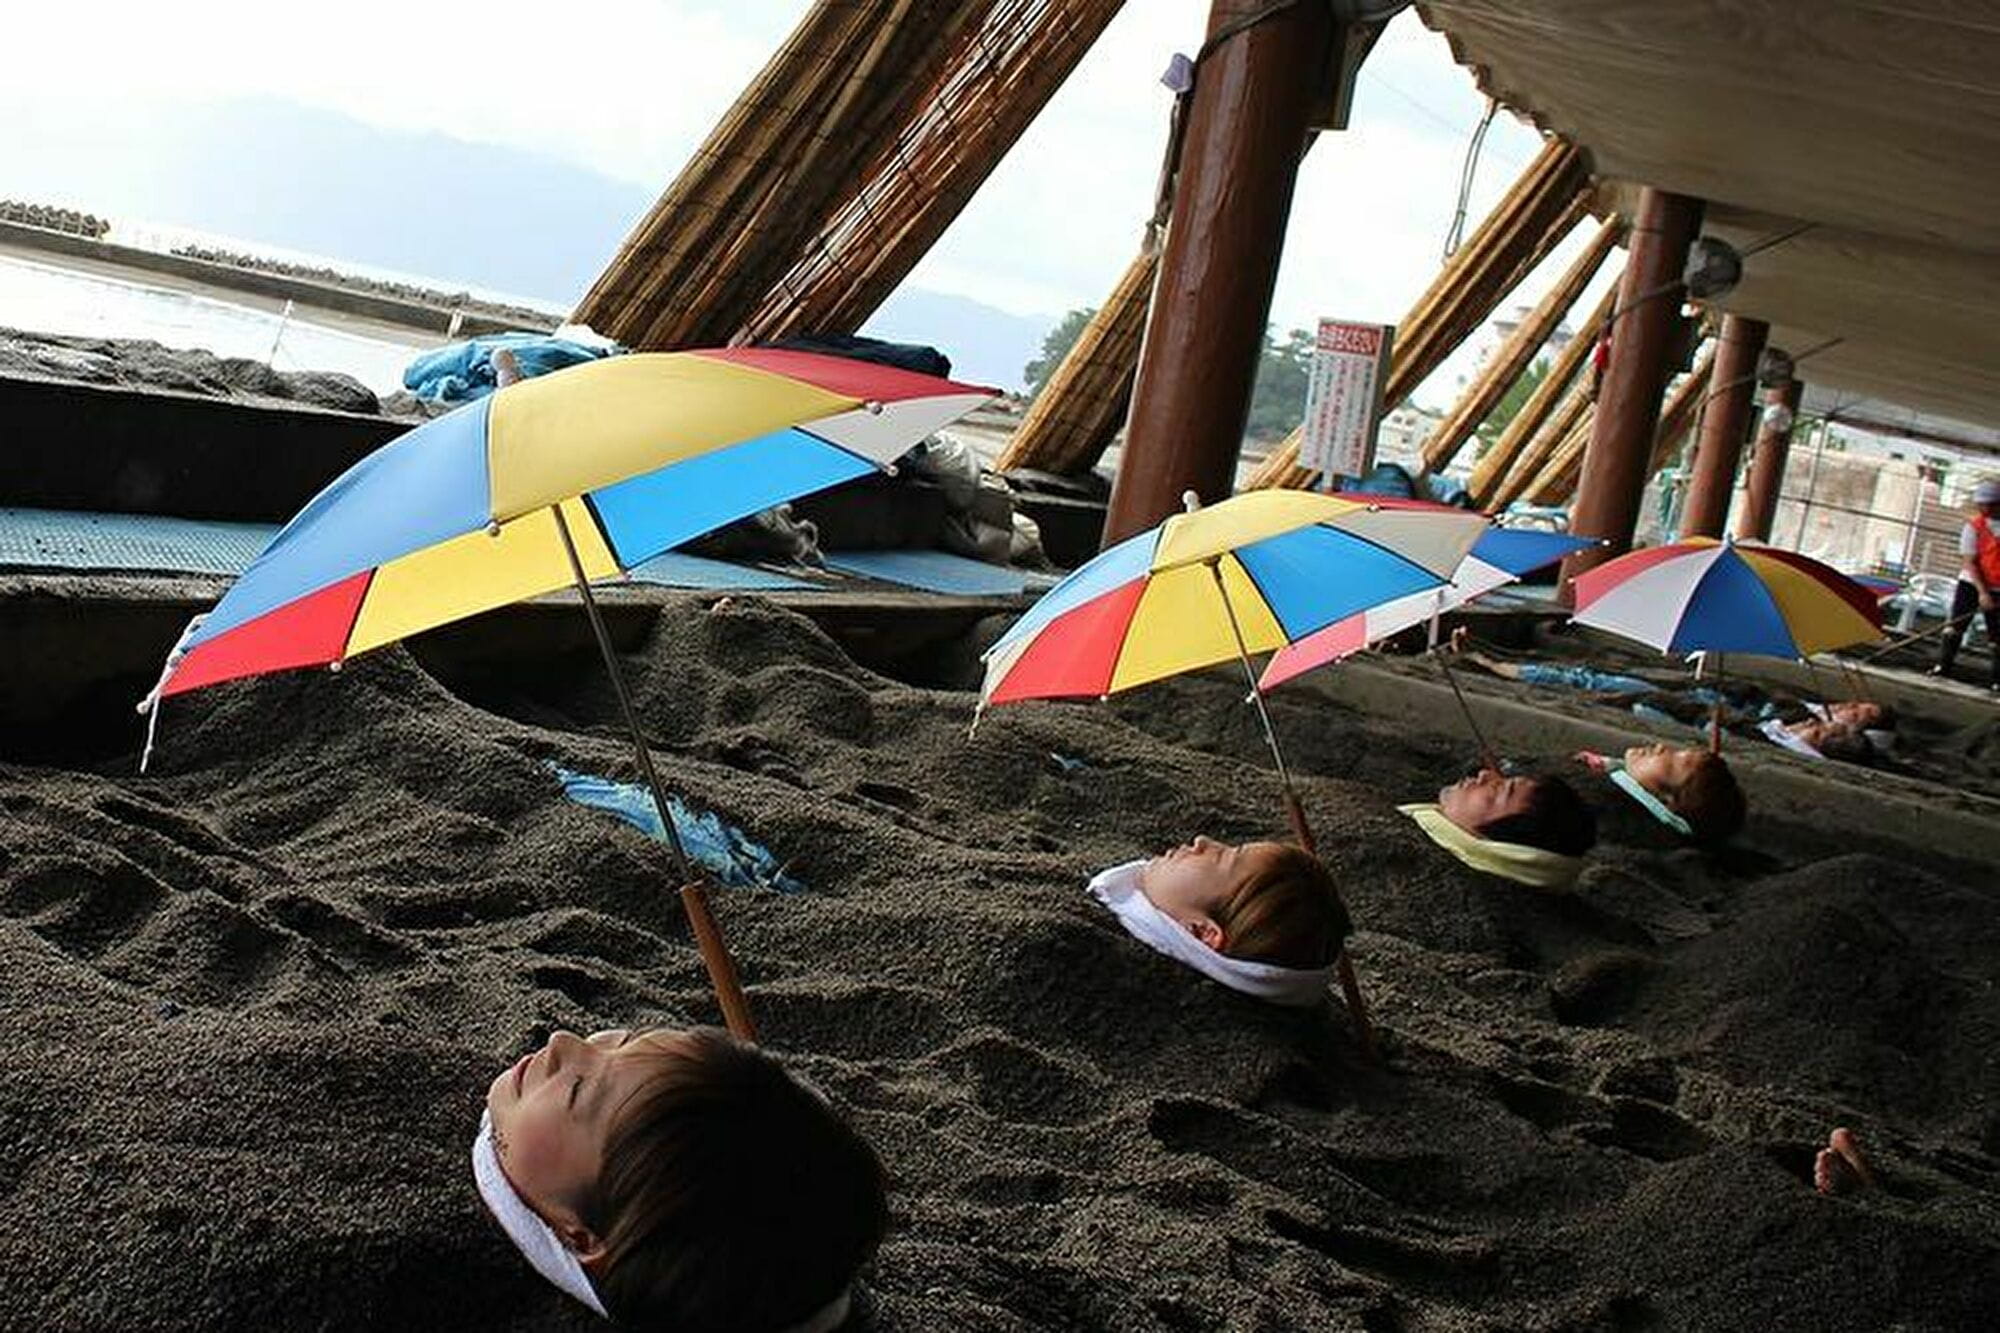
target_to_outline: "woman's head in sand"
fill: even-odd
[[[1150,902],[1211,948],[1233,957],[1299,968],[1323,967],[1334,960],[1350,927],[1331,875],[1318,859],[1294,845],[1271,841],[1228,844],[1198,836],[1194,840],[1150,860],[1141,871],[1140,888]]]
[[[1832,703],[1826,706],[1827,720],[1864,730],[1893,730],[1897,721],[1893,708],[1871,700],[1846,700]]]
[[[1748,809],[1740,787],[1722,757],[1705,747],[1676,747],[1660,743],[1629,747],[1624,756],[1625,771],[1688,824],[1692,836],[1701,843],[1718,844],[1733,836],[1742,826]]]
[[[1858,724],[1832,718],[1807,720],[1793,725],[1792,732],[1827,758],[1855,764],[1872,764],[1877,757],[1874,745]]]
[[[1596,843],[1595,817],[1572,788],[1558,777],[1508,774],[1489,767],[1439,790],[1438,807],[1445,818],[1476,837],[1545,850],[1568,856],[1581,856]]]
[[[603,1305],[620,1322],[699,1333],[705,1330],[777,1330],[799,1322],[839,1296],[877,1247],[887,1224],[883,1169],[874,1152],[819,1095],[798,1082],[771,1056],[718,1030],[601,1031],[586,1039],[562,1031],[496,1078],[486,1094],[495,1148],[508,1181],[584,1265]]]

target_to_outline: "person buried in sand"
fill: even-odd
[[[1475,774],[1441,788],[1434,803],[1409,804],[1397,808],[1413,819],[1432,841],[1472,868],[1537,887],[1553,889],[1569,887],[1581,873],[1583,857],[1596,842],[1595,815],[1562,778],[1505,772],[1493,765],[1482,765]]]
[[[1128,862],[1105,870],[1090,880],[1088,891],[1115,914],[1134,938],[1234,990],[1275,1003],[1303,1007],[1321,1003],[1351,924],[1330,871],[1319,859],[1295,845],[1271,841],[1230,844],[1200,836],[1153,858]]]
[[[885,1234],[888,1212],[883,1167],[872,1149],[819,1094],[797,1080],[772,1056],[717,1029],[606,1031],[584,1038],[562,1031],[492,1080],[472,1153],[476,1187],[509,1238],[538,1272],[585,1306],[622,1325],[694,1333],[827,1333],[849,1320],[853,1280]]]
[[[1657,743],[1629,747],[1619,759],[1588,751],[1578,751],[1574,758],[1610,780],[1658,821],[1702,846],[1717,847],[1739,832],[1747,813],[1747,801],[1723,757],[1708,746],[1678,747]]]

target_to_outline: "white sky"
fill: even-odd
[[[805,10],[805,0],[602,0],[570,6],[503,0],[438,9],[384,0],[347,0],[336,6],[274,5],[267,0],[116,0],[93,5],[28,5],[9,15],[0,86],[66,118],[116,118],[123,103],[272,96],[333,110],[391,129],[431,131],[545,153],[659,190]],[[1151,200],[1171,97],[1156,81],[1170,54],[1199,46],[1209,0],[1128,0],[1126,10],[910,281],[1038,317],[1098,303],[1134,252]],[[1434,274],[1454,203],[1463,149],[1485,105],[1468,74],[1452,64],[1445,43],[1406,12],[1383,36],[1362,73],[1350,132],[1322,137],[1303,167],[1271,318],[1282,328],[1308,324],[1320,314],[1394,322]],[[1536,135],[1503,112],[1490,132],[1471,198],[1474,224],[1536,151]]]

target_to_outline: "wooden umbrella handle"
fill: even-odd
[[[756,1042],[758,1034],[745,991],[706,898],[705,890],[699,880],[682,885],[679,894],[729,1032],[742,1041]]]
[[[1368,1012],[1348,951],[1344,942],[1336,960],[1336,968],[1346,1004],[1352,1018],[1363,1053],[1370,1063],[1380,1063],[1380,1058]],[[1316,856],[1316,842],[1295,791],[1287,786],[1284,795],[1285,808],[1296,841],[1308,853]]]

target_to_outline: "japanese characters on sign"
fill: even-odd
[[[1360,476],[1372,468],[1377,429],[1382,409],[1381,399],[1393,334],[1393,326],[1325,319],[1319,321],[1309,383],[1300,464],[1319,473],[1321,488],[1330,488],[1339,476]]]

